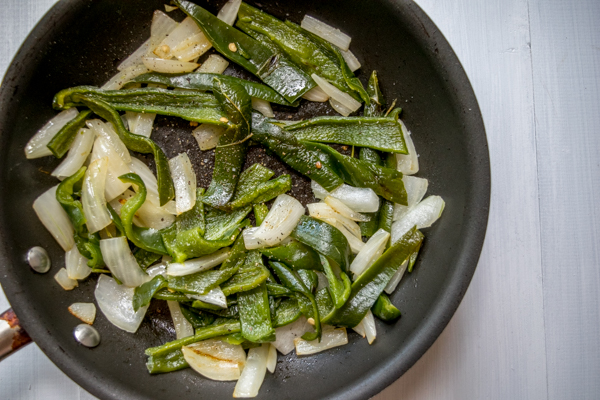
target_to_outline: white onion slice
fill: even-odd
[[[94,119],[86,121],[86,125],[95,132],[98,137],[102,137],[105,141],[111,145],[114,150],[125,163],[131,163],[131,157],[127,148],[114,129],[112,124],[106,123],[98,119]]]
[[[295,348],[294,339],[300,337],[309,330],[310,326],[304,316],[302,316],[292,323],[275,329],[276,339],[272,344],[278,351],[284,355],[289,354]]]
[[[299,221],[301,216],[305,214],[305,209],[299,201],[289,195],[281,194],[276,199],[267,215],[262,223],[254,233],[256,239],[265,245],[271,247],[276,245],[289,236]],[[245,247],[249,249],[259,248],[257,247]],[[244,239],[247,237],[244,234]]]
[[[347,239],[350,247],[351,251],[355,254],[359,253],[364,247],[365,243],[360,239],[344,225],[337,221],[336,221],[334,225]],[[325,222],[331,223],[329,220]]]
[[[43,225],[65,251],[70,250],[75,244],[73,239],[74,229],[68,216],[60,204],[56,199],[56,194],[58,185],[49,189],[37,198],[33,204],[33,208]]]
[[[227,302],[226,297],[224,293],[220,287],[216,287],[208,292],[206,295],[187,295],[189,298],[197,300],[223,308],[227,308]]]
[[[274,373],[275,369],[276,369],[277,359],[277,350],[274,345],[270,344],[269,345],[269,350],[267,358],[267,369],[270,373]]]
[[[146,272],[150,278],[153,278],[159,275],[161,275],[166,278],[166,265],[162,262],[160,263],[152,266],[147,269]]]
[[[393,223],[391,235],[392,237],[392,244],[396,243],[400,238],[414,226],[416,225],[418,229],[428,228],[440,217],[443,211],[445,204],[444,200],[439,196],[429,196],[404,214],[401,219]]]
[[[87,264],[88,259],[81,255],[77,248],[77,246],[73,246],[70,250],[66,252],[65,259],[65,264],[67,272],[69,278],[76,280],[81,280],[87,278],[91,272],[91,268]]]
[[[112,324],[126,332],[135,333],[139,327],[146,313],[148,306],[141,307],[138,311],[134,311],[133,304],[134,288],[129,288],[124,285],[119,285],[116,280],[106,275],[101,274],[98,280],[94,294],[98,305],[101,311]]]
[[[246,363],[239,379],[235,387],[233,394],[233,398],[252,398],[257,396],[266,374],[268,357],[270,345],[269,343],[264,343],[259,347],[251,348],[248,352]]]
[[[230,0],[224,4],[218,13],[217,18],[226,23],[233,26],[233,24],[235,21],[241,4],[241,0]]]
[[[64,126],[78,115],[78,111],[75,107],[62,111],[50,120],[40,129],[36,133],[28,142],[25,147],[25,152],[26,158],[31,159],[52,155],[52,153],[47,146],[53,138]]]
[[[364,317],[363,320],[361,320],[355,327],[351,328],[362,337],[365,338],[366,336],[364,324]]]
[[[407,269],[409,261],[409,259],[406,259],[401,265],[392,277],[384,289],[384,290],[387,294],[391,294],[396,288],[404,275]]]
[[[367,242],[363,248],[352,262],[350,266],[350,270],[356,278],[365,270],[373,264],[383,253],[390,236],[388,232],[380,228]]]
[[[193,130],[192,133],[199,145],[201,151],[209,150],[215,148],[218,144],[220,137],[226,128],[221,126],[211,124],[203,123]]]
[[[350,50],[344,51],[345,50],[340,50],[343,57],[346,62],[346,63],[351,71],[354,72],[359,69],[360,69],[361,65],[357,58],[355,56]]]
[[[345,217],[351,220],[355,221],[366,222],[370,220],[369,218],[353,210],[340,200],[332,196],[328,196],[324,198],[324,202],[328,205],[335,211]]]
[[[82,189],[81,201],[86,219],[86,224],[90,233],[94,233],[99,231],[112,223],[109,212],[106,206],[105,185],[108,168],[108,158],[104,157],[93,161],[89,166],[85,173]]]
[[[187,153],[181,153],[168,161],[175,190],[175,197],[177,215],[190,210],[194,207],[196,201],[196,184],[197,186],[196,176],[192,165]]]
[[[353,210],[357,212],[375,212],[379,209],[380,203],[379,198],[371,188],[357,188],[344,184],[330,192],[327,191],[315,181],[311,181],[311,187],[316,198],[323,199],[328,196],[331,196],[341,201]]]
[[[170,12],[175,10],[179,7],[173,6],[171,6],[167,4],[164,5],[165,9],[166,12]]]
[[[246,249],[255,249],[259,248],[268,247],[264,240],[259,239],[256,235],[258,231],[259,227],[251,227],[245,229],[242,233]]]
[[[326,203],[312,203],[307,205],[308,210],[310,216],[327,222],[333,225],[337,222],[341,225],[345,227],[349,232],[357,238],[362,238],[361,233],[359,225],[355,222],[337,212]]]
[[[156,115],[155,113],[141,113],[126,111],[125,116],[126,116],[127,124],[129,131],[135,134],[147,137],[149,138],[151,136],[153,125]]]
[[[406,175],[411,175],[416,174],[419,170],[418,154],[417,153],[411,136],[411,132],[407,130],[405,125],[402,120],[398,120],[402,127],[402,131],[409,154],[406,155],[397,153],[396,155],[397,163],[397,169],[401,172]]]
[[[257,111],[258,111],[266,117],[268,118],[272,118],[275,116],[269,102],[265,100],[253,97],[252,98],[251,100],[252,104],[252,108]]]
[[[331,43],[343,50],[348,50],[351,41],[351,37],[337,29],[315,18],[306,14],[301,22],[301,27]]]
[[[404,175],[403,178],[405,189],[407,193],[407,206],[396,204],[394,206],[394,211],[393,220],[396,221],[400,219],[409,209],[419,203],[423,199],[428,187],[428,180],[423,178],[413,177],[415,176]]]
[[[146,227],[158,230],[163,229],[171,225],[175,221],[175,217],[173,214],[149,201],[145,201],[137,211],[134,220],[135,223],[140,222],[140,226]]]
[[[233,345],[223,341],[215,339],[209,339],[182,347],[182,352],[185,359],[193,370],[210,379],[220,381],[229,381],[238,379],[246,363],[246,354],[241,345]]]
[[[330,96],[322,90],[319,86],[315,86],[315,87],[306,92],[302,97],[303,98],[310,101],[317,102],[325,102],[329,100]]]
[[[167,274],[171,276],[183,276],[203,271],[214,267],[224,262],[230,254],[230,248],[227,247],[219,250],[209,255],[179,263],[169,263],[167,267]]]
[[[346,107],[346,106],[334,99],[330,98],[329,102],[332,108],[341,115],[346,117],[352,114],[353,110],[350,109]]]
[[[323,330],[321,341],[315,340],[311,341],[307,341],[301,338],[296,338],[294,341],[297,356],[314,354],[335,347],[344,345],[348,343],[346,328],[337,328],[332,330]]]
[[[100,247],[105,263],[113,275],[126,286],[134,288],[150,280],[150,277],[141,269],[131,251],[126,237],[122,236],[118,237],[105,239],[100,240]]]
[[[186,62],[177,60],[168,60],[157,58],[148,57],[144,57],[142,60],[145,66],[152,71],[163,73],[180,73],[191,72],[197,68],[198,68],[199,64],[190,62]]]
[[[117,90],[122,88],[126,83],[135,78],[143,74],[150,72],[150,69],[144,65],[134,65],[121,70],[107,81],[101,88],[105,90]]]
[[[362,321],[364,327],[367,340],[369,344],[372,344],[373,342],[376,338],[376,329],[375,322],[373,314],[371,310],[368,310],[367,314],[365,316]]]
[[[127,190],[132,184],[124,182],[119,179],[119,176],[131,172],[129,167],[122,159],[111,144],[103,137],[97,137],[94,144],[91,156],[91,160],[94,161],[103,158],[107,158],[107,165],[105,183],[104,185],[105,197],[108,202],[112,200]]]
[[[209,73],[222,74],[227,68],[229,64],[227,60],[220,56],[216,54],[210,54],[204,62],[197,71],[201,73]]]
[[[148,166],[142,161],[137,158],[132,157],[131,162],[129,165],[130,170],[139,176],[142,180],[146,186],[147,194],[146,200],[149,201],[155,205],[160,206],[159,196],[158,191],[157,180],[155,176]]]
[[[96,313],[96,306],[92,303],[74,303],[68,307],[68,311],[73,315],[89,325],[92,325],[95,319]]]
[[[337,88],[331,84],[323,78],[315,74],[310,75],[313,79],[322,90],[332,98],[330,100],[336,101],[348,109],[352,112],[356,111],[362,104],[353,98],[353,97]]]
[[[186,51],[188,47],[193,46],[198,42],[208,42],[208,46],[204,51],[208,50],[211,46],[199,27],[191,17],[186,17],[183,21],[164,38],[161,43],[156,46],[153,50],[154,55],[166,60],[181,54]],[[198,55],[188,58],[183,61],[188,61],[200,55],[199,53]],[[181,60],[178,56],[177,58]]]
[[[167,301],[167,303],[173,322],[176,333],[176,338],[179,339],[190,336],[194,335],[194,329],[190,322],[188,321],[182,313],[179,303],[176,301]]]
[[[55,275],[54,278],[59,285],[65,290],[68,291],[73,289],[78,286],[78,284],[77,280],[72,279],[68,277],[68,274],[65,268],[61,268]]]
[[[212,44],[201,31],[188,38],[180,43],[175,47],[171,49],[171,54],[179,60],[182,61],[188,61],[197,62],[198,58],[212,47]]]
[[[52,176],[54,176],[61,180],[71,176],[77,172],[84,164],[91,151],[95,138],[95,134],[91,129],[82,128],[78,132],[65,159],[61,163],[52,173]]]

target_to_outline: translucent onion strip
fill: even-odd
[[[275,369],[276,369],[277,359],[277,349],[271,343],[269,346],[269,350],[267,358],[267,369],[270,373],[274,373]]]
[[[181,350],[185,359],[193,370],[210,379],[220,381],[230,381],[239,379],[241,372],[244,368],[246,363],[246,354],[241,345],[233,345],[217,339],[210,339],[190,344],[192,345],[183,346]]]
[[[186,17],[153,51],[155,55],[163,59],[169,59],[174,57],[181,61],[189,61],[194,59],[203,54],[213,46],[195,22],[191,17]]]
[[[392,277],[386,286],[384,290],[387,294],[391,294],[396,288],[404,275],[406,271],[408,266],[409,260],[407,259],[398,269]]]
[[[130,170],[139,176],[142,180],[146,186],[147,194],[146,200],[151,202],[157,206],[161,205],[160,204],[158,192],[157,180],[155,176],[148,166],[144,162],[137,158],[132,157],[131,162],[129,165]]]
[[[380,228],[368,241],[352,262],[349,270],[354,274],[355,278],[359,276],[362,272],[372,265],[383,253],[390,237],[390,233]]]
[[[379,198],[371,188],[357,188],[344,184],[330,192],[327,191],[315,181],[311,181],[311,187],[316,198],[323,199],[328,196],[331,196],[339,200],[356,212],[363,212],[367,213],[371,212],[375,212],[379,209],[380,203]]]
[[[95,319],[96,313],[96,306],[92,303],[74,303],[68,307],[68,311],[73,315],[81,320],[86,323],[92,325]]]
[[[357,238],[361,238],[360,228],[357,223],[342,215],[337,212],[326,203],[312,203],[306,205],[309,211],[309,215],[315,218],[323,220],[327,222],[333,220],[339,223],[345,227]]]
[[[351,37],[345,34],[338,29],[331,26],[315,18],[306,14],[301,22],[301,27],[335,45],[341,49],[347,51],[351,41]]]
[[[221,20],[229,25],[233,25],[236,19],[237,15],[239,9],[241,4],[241,0],[230,0],[224,4],[217,15],[217,18]]]
[[[146,313],[148,306],[142,307],[134,312],[133,304],[134,288],[129,288],[124,285],[120,285],[112,278],[106,275],[101,274],[98,280],[94,294],[98,305],[101,311],[112,324],[126,332],[135,333],[139,327]]]
[[[144,65],[132,65],[118,72],[105,83],[101,88],[107,90],[116,90],[120,89],[128,82],[136,77],[141,75],[150,71],[150,69]]]
[[[234,390],[233,395],[234,398],[252,398],[257,396],[266,374],[268,357],[270,345],[269,343],[264,343],[257,347],[251,348],[248,352],[245,366],[237,383]]]
[[[54,117],[43,126],[28,142],[25,147],[25,152],[26,158],[31,159],[52,155],[52,152],[46,147],[59,130],[78,115],[78,111],[75,107],[61,112]]]
[[[131,172],[128,166],[121,158],[109,142],[104,137],[97,137],[92,151],[91,160],[94,161],[104,158],[107,160],[107,165],[105,182],[104,187],[106,200],[110,201],[125,192],[132,184],[123,182],[119,178],[119,176]]]
[[[230,248],[223,248],[212,254],[202,257],[186,261],[182,263],[169,263],[167,267],[167,274],[173,276],[183,276],[195,273],[212,268],[223,263],[230,253]]]
[[[334,225],[345,236],[348,241],[351,251],[355,254],[359,253],[364,247],[365,243],[360,239],[344,225],[337,221],[336,221]],[[331,223],[331,221],[327,221],[325,222]]]
[[[211,54],[204,62],[197,71],[201,73],[210,73],[221,74],[228,68],[229,62],[225,59],[219,55],[215,54]]]
[[[403,215],[401,219],[393,223],[391,232],[392,244],[396,243],[400,238],[414,226],[416,225],[418,230],[429,227],[436,221],[438,220],[442,213],[445,205],[444,200],[439,196],[429,196],[417,205],[411,208],[408,212]]]
[[[352,114],[353,110],[347,107],[333,98],[329,98],[329,102],[332,108],[341,115],[346,117]]]
[[[364,328],[366,337],[369,344],[372,344],[373,342],[376,338],[376,327],[374,318],[373,314],[371,310],[369,310],[365,316],[362,321]]]
[[[148,57],[144,57],[142,60],[144,64],[149,70],[162,73],[180,73],[191,72],[197,68],[198,68],[199,64],[191,62],[187,62],[176,60],[168,60],[157,58]]]
[[[334,100],[338,102],[343,106],[350,110],[351,113],[359,109],[362,104],[353,98],[353,97],[337,88],[331,84],[323,78],[315,74],[310,75],[320,88]]]
[[[270,247],[276,245],[289,236],[299,221],[301,216],[305,214],[305,209],[299,201],[289,195],[281,194],[276,199],[267,215],[262,223],[254,233],[257,240]],[[246,247],[248,249],[259,247]]]
[[[404,175],[403,178],[405,189],[407,193],[407,206],[396,204],[394,206],[394,214],[393,218],[395,222],[402,217],[409,209],[417,204],[422,200],[428,189],[428,180],[423,178],[413,177],[415,176]]]
[[[122,236],[118,237],[105,239],[100,240],[100,247],[105,263],[113,275],[126,286],[134,288],[150,280],[149,276],[141,269],[131,251],[126,237]]]
[[[348,66],[352,72],[354,72],[359,69],[360,69],[361,65],[360,63],[353,53],[349,50],[345,51],[341,49],[341,53]]]
[[[91,268],[87,264],[87,259],[78,252],[77,246],[73,246],[70,250],[66,252],[65,259],[65,264],[67,272],[69,278],[77,280],[81,280],[87,278],[91,272]]]
[[[125,163],[131,162],[131,157],[128,150],[126,146],[115,131],[112,124],[106,123],[98,119],[94,119],[86,121],[87,127],[95,132],[97,136],[102,138],[108,143],[109,143],[114,150]]]
[[[133,221],[137,226],[152,228],[158,230],[163,229],[171,225],[175,220],[175,216],[162,207],[159,207],[147,199],[146,200],[134,215]],[[130,190],[126,190],[124,193],[118,196],[109,203],[120,216],[120,211],[123,204],[136,194]]]
[[[325,102],[329,100],[330,96],[326,93],[318,86],[316,86],[305,93],[302,97],[307,100],[315,102]]]
[[[268,118],[272,118],[275,116],[271,107],[270,102],[266,101],[262,99],[254,98],[254,97],[251,99],[252,103],[252,108],[257,111],[258,111],[266,117]]]
[[[54,278],[56,281],[63,289],[68,291],[73,289],[78,286],[78,284],[77,280],[72,279],[68,277],[68,274],[65,268],[61,268],[55,275]]]
[[[58,185],[49,189],[37,198],[33,204],[33,209],[44,226],[48,231],[65,251],[70,250],[75,244],[73,239],[74,229],[67,214],[56,199],[56,194]]]
[[[187,153],[180,153],[179,155],[169,160],[169,165],[175,189],[175,196],[176,210],[178,214],[188,211],[194,207],[196,200],[196,176],[192,165]]]
[[[227,128],[216,125],[211,124],[203,123],[193,130],[192,133],[196,140],[201,150],[204,151],[209,150],[214,148],[218,145],[219,139],[222,134]]]
[[[284,355],[289,354],[295,347],[293,340],[300,337],[311,328],[304,316],[302,316],[292,323],[275,329],[276,339],[272,344],[278,351]]]
[[[156,116],[156,114],[152,113],[140,113],[128,111],[125,114],[129,131],[135,134],[150,138],[153,128],[153,124]]]
[[[348,343],[346,328],[335,328],[337,329],[323,330],[321,341],[315,340],[311,341],[307,341],[299,337],[294,340],[297,356],[314,354],[331,348],[344,345]]]
[[[193,36],[189,37],[171,50],[171,54],[179,60],[182,61],[193,61],[198,59],[198,57],[205,53],[212,47],[211,43],[201,31]]]
[[[173,322],[176,333],[176,338],[179,339],[190,336],[194,335],[194,329],[190,322],[185,318],[181,311],[180,304],[176,301],[167,301],[167,303]]]
[[[353,210],[340,200],[332,196],[328,196],[324,198],[324,202],[328,205],[335,211],[347,218],[354,221],[366,222],[370,220],[369,218]]]
[[[188,295],[188,297],[194,299],[223,308],[227,308],[227,301],[226,297],[224,293],[220,287],[216,287],[208,292],[206,295]]]
[[[54,176],[61,180],[73,175],[75,173],[82,167],[91,151],[95,138],[95,134],[91,129],[81,128],[77,134],[66,157],[56,169],[52,172],[52,176]]]
[[[405,141],[407,148],[409,154],[406,155],[397,153],[396,155],[397,163],[397,169],[401,172],[406,175],[411,175],[416,174],[419,170],[419,165],[418,156],[411,136],[411,132],[407,130],[405,125],[400,119],[399,122],[402,127],[402,131]]]

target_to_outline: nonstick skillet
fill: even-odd
[[[310,357],[280,356],[275,374],[267,376],[258,396],[265,399],[368,398],[385,388],[410,368],[433,343],[455,312],[473,275],[483,243],[488,215],[490,188],[489,157],[483,122],[472,88],[455,54],[434,24],[415,3],[404,0],[309,0],[301,1],[263,1],[251,3],[280,18],[299,22],[306,12],[343,30],[353,38],[351,48],[363,65],[358,75],[364,81],[374,68],[378,71],[384,95],[390,101],[397,98],[420,155],[421,175],[430,179],[429,193],[442,195],[446,202],[444,217],[425,232],[426,239],[414,272],[406,277],[392,299],[403,313],[401,320],[391,325],[377,323],[378,337],[373,346],[353,333],[349,335],[350,344]],[[51,107],[52,96],[62,88],[85,84],[101,85],[116,72],[116,66],[148,37],[153,10],[164,8],[164,0],[62,0],[51,9],[29,36],[11,64],[0,90],[0,282],[22,326],[38,345],[66,374],[95,396],[108,399],[231,398],[232,383],[208,381],[190,369],[152,377],[146,372],[144,349],[175,338],[166,304],[156,301],[135,336],[112,326],[100,312],[94,325],[102,335],[102,344],[92,350],[76,344],[71,332],[78,322],[66,309],[73,302],[92,302],[95,278],[82,282],[77,289],[66,293],[51,277],[64,262],[64,253],[34,215],[31,205],[34,199],[56,182],[49,174],[59,162],[51,157],[26,161],[22,149],[33,133],[55,114]],[[153,136],[169,157],[186,150],[194,164],[200,185],[206,186],[210,180],[211,156],[198,150],[188,122],[158,117]],[[39,244],[48,250],[54,266],[48,275],[34,273],[24,261],[27,250]],[[327,105],[303,104],[298,111],[276,108],[277,117],[298,119],[333,113]],[[291,171],[296,186],[293,194],[305,204],[313,200],[308,181]],[[278,173],[290,172],[278,161],[259,152],[250,152],[248,163],[261,161]],[[196,1],[214,13],[224,1]],[[228,73],[246,77],[246,72],[234,67]],[[171,14],[180,21],[184,16],[178,11]]]

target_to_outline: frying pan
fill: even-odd
[[[298,22],[306,12],[339,28],[353,37],[351,48],[363,65],[358,76],[364,81],[373,69],[377,69],[386,99],[397,99],[419,152],[422,176],[430,179],[429,193],[441,195],[447,202],[443,217],[425,233],[426,240],[414,272],[405,277],[392,299],[404,314],[395,324],[377,323],[378,337],[372,346],[351,332],[348,344],[311,357],[280,356],[275,375],[268,375],[258,396],[267,399],[361,399],[370,397],[392,383],[420,358],[442,331],[460,303],[476,267],[486,230],[490,191],[489,157],[483,122],[473,90],[454,52],[434,24],[416,4],[407,0],[336,0],[272,1],[262,0],[253,4],[278,17]],[[31,206],[34,199],[57,182],[48,174],[60,162],[51,157],[27,161],[22,150],[33,133],[55,114],[50,105],[54,94],[64,88],[84,84],[101,85],[116,72],[116,66],[148,37],[153,10],[163,8],[164,0],[63,0],[54,6],[31,33],[11,64],[0,91],[0,281],[24,329],[55,364],[90,393],[105,399],[190,398],[231,398],[233,384],[207,380],[190,370],[154,376],[146,373],[144,349],[175,338],[166,304],[156,300],[135,336],[112,326],[100,312],[94,325],[102,335],[102,344],[91,350],[80,345],[72,338],[72,329],[80,322],[66,311],[73,302],[93,302],[94,278],[81,282],[79,288],[66,293],[51,278],[64,262],[64,253],[34,215]],[[211,153],[199,151],[186,122],[158,117],[154,137],[170,157],[187,150],[193,162],[201,185],[208,185],[212,163]],[[29,248],[39,244],[48,250],[54,266],[48,275],[35,274],[25,263],[24,256]],[[326,104],[303,104],[298,111],[277,107],[277,118],[305,118],[332,112]],[[250,153],[248,164],[259,161],[280,173],[288,170],[284,165],[257,149]],[[306,179],[292,172],[296,185],[292,193],[304,203],[314,201]],[[215,13],[224,2],[212,0],[198,3]],[[227,72],[247,77],[238,67]],[[179,20],[184,16],[177,10],[170,15]]]

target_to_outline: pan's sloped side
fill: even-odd
[[[378,324],[378,339],[372,347],[351,333],[350,344],[313,357],[299,358],[290,355],[280,362],[274,376],[268,376],[261,390],[261,398],[324,398],[357,399],[370,397],[397,379],[428,349],[452,317],[472,277],[484,239],[489,204],[490,182],[489,159],[482,119],[473,91],[459,62],[446,40],[420,8],[410,1],[308,0],[301,2],[260,2],[264,10],[298,23],[306,12],[338,27],[354,38],[351,47],[362,63],[361,79],[365,79],[373,68],[378,70],[386,98],[397,98],[420,155],[421,175],[430,179],[430,193],[440,195],[447,201],[443,218],[426,233],[426,241],[415,271],[408,276],[391,299],[403,312],[402,320],[392,325]],[[27,161],[22,150],[29,137],[54,114],[50,107],[52,97],[59,89],[80,84],[101,84],[117,70],[115,65],[147,38],[152,12],[163,7],[164,1],[62,0],[40,22],[16,56],[0,89],[0,230],[0,280],[9,299],[27,331],[52,360],[81,386],[100,398],[120,399],[165,398],[230,398],[234,385],[206,380],[189,370],[152,377],[145,372],[143,349],[171,339],[174,335],[164,303],[158,302],[135,336],[112,327],[100,312],[95,325],[102,335],[102,344],[93,350],[81,347],[72,339],[71,332],[77,321],[66,310],[75,301],[93,301],[94,278],[69,293],[61,290],[51,277],[63,263],[64,255],[30,209],[34,198],[57,182],[47,174],[59,163],[50,158]],[[201,163],[188,125],[157,118],[158,132],[169,137],[158,140],[170,156],[186,150],[193,152],[197,169]],[[27,248],[40,244],[49,251],[54,267],[48,276],[32,273],[23,260]],[[311,116],[324,110],[304,106],[295,118]],[[207,6],[213,12],[221,5],[211,1]],[[266,160],[276,166],[277,160]]]

